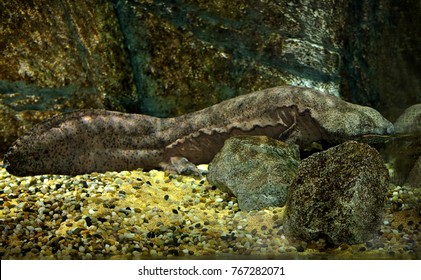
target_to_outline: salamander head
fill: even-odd
[[[319,122],[327,134],[327,141],[334,143],[339,143],[348,140],[355,140],[368,143],[383,142],[387,140],[390,135],[394,133],[394,128],[393,124],[383,117],[379,112],[372,108],[344,102],[333,108],[324,112],[319,112]]]
[[[56,152],[56,146],[60,145],[65,149],[67,147],[62,140],[56,141],[52,141],[58,139],[52,139],[43,134],[37,135],[30,133],[28,133],[16,141],[9,148],[4,157],[4,164],[8,172],[14,175],[19,176],[37,175],[41,174],[50,173],[45,171],[61,170],[59,168],[62,164],[63,160],[60,154]]]
[[[11,174],[18,176],[36,175],[37,172],[33,170],[33,165],[36,168],[41,166],[42,162],[40,161],[30,153],[28,154],[29,150],[21,149],[22,144],[20,140],[17,140],[8,150],[4,157],[4,165],[7,171]],[[38,165],[36,164],[38,161]]]

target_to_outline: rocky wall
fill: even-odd
[[[56,1],[36,0],[25,1],[5,0],[0,3],[0,49],[2,53],[0,60],[0,118],[2,122],[0,153],[19,135],[34,124],[56,113],[81,108],[103,108],[165,117],[179,115],[209,106],[228,98],[264,88],[286,84],[313,87],[330,94],[339,95],[349,101],[374,107],[392,120],[409,105],[421,102],[420,84],[418,72],[420,44],[420,28],[417,21],[420,10],[418,1],[367,0],[361,1],[339,0],[258,1],[192,0],[106,0],[80,1],[60,0]]]
[[[124,110],[122,104],[135,99],[131,70],[127,62],[127,53],[112,4],[108,1],[53,1],[37,0],[23,1],[8,0],[0,2],[0,49],[2,53],[0,60],[0,118],[2,122],[0,153],[26,129],[58,112],[83,108],[104,108]]]

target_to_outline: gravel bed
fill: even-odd
[[[210,185],[205,179],[174,175],[154,170],[145,173],[140,170],[119,172],[95,173],[73,177],[53,175],[49,176],[14,177],[0,167],[0,259],[118,259],[181,258],[266,258],[329,259],[421,259],[421,215],[420,210],[421,190],[391,185],[387,200],[385,221],[376,237],[363,244],[351,245],[346,244],[333,248],[329,247],[324,240],[313,242],[302,242],[285,238],[282,223],[284,208],[270,208],[259,211],[239,211],[236,199]]]

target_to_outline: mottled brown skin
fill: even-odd
[[[158,168],[170,162],[172,158],[184,157],[194,164],[208,163],[222,147],[225,140],[233,135],[264,135],[296,143],[302,146],[322,139],[331,143],[340,143],[346,140],[363,138],[369,135],[385,135],[393,132],[393,125],[385,119],[374,109],[345,102],[334,96],[326,95],[311,89],[296,87],[277,87],[240,96],[193,113],[174,118],[157,118],[144,115],[130,114],[101,110],[82,110],[60,115],[36,126],[12,145],[5,157],[4,162],[9,172],[19,176],[42,174],[80,174],[94,172],[129,170],[140,168],[149,169]]]

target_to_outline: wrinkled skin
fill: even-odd
[[[275,87],[230,99],[196,112],[173,118],[158,118],[137,114],[130,114],[101,110],[83,110],[62,114],[34,127],[11,146],[5,156],[4,162],[8,171],[13,174],[20,176],[42,174],[80,174],[94,172],[129,170],[139,168],[149,169],[170,166],[173,159],[184,158],[195,164],[208,163],[222,147],[226,139],[235,135],[263,135],[295,143],[301,146],[322,140],[335,144],[350,140],[368,140],[393,133],[393,125],[384,118],[374,109],[349,103],[333,96],[323,94],[315,90],[298,87]]]

